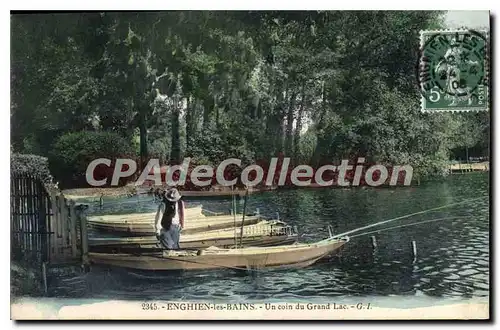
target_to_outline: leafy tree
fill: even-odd
[[[160,158],[163,163],[178,163],[187,155],[198,163],[216,164],[227,157],[241,158],[245,163],[264,161],[276,155],[291,157],[294,163],[308,163],[313,165],[361,156],[372,162],[391,164],[411,163],[421,177],[443,175],[450,158],[460,157],[464,148],[485,156],[489,151],[489,114],[422,114],[419,109],[419,98],[415,75],[419,30],[442,26],[442,13],[427,11],[342,11],[264,12],[246,11],[168,11],[164,12],[126,12],[12,15],[11,116],[13,150],[48,156],[52,162],[70,164],[64,171],[78,173],[90,154],[66,153],[62,149],[80,132],[93,145],[108,132],[119,142],[120,150],[135,153],[143,167],[149,157]],[[99,155],[108,149],[95,149]]]
[[[72,184],[86,185],[86,171],[90,162],[96,159],[103,158],[111,159],[112,163],[111,166],[101,165],[96,171],[97,179],[110,178],[113,172],[114,161],[118,158],[130,158],[134,159],[134,151],[132,147],[126,139],[116,133],[108,132],[80,131],[65,134],[58,138],[50,154],[49,163],[51,168],[51,172],[56,174],[58,179],[61,180],[61,186],[68,186]],[[99,176],[97,172],[101,172],[101,178]]]

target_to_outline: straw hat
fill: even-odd
[[[175,202],[179,200],[182,197],[178,190],[175,188],[171,188],[164,193],[166,199],[171,202]]]

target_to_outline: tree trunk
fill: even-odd
[[[194,122],[195,115],[194,110],[195,112],[196,102],[190,97],[192,96],[188,96],[186,100],[186,150],[190,150],[191,142],[194,137]]]
[[[217,96],[214,96],[213,101],[213,108],[215,113],[216,119],[215,117],[216,123],[216,127],[218,131],[220,127],[220,110],[217,103]]]
[[[304,111],[306,95],[305,97],[305,84],[303,84],[302,89],[302,96],[298,114],[294,138],[294,161],[298,163],[300,152],[300,137],[302,129],[302,120]]]
[[[296,97],[296,92],[294,91],[293,90],[290,99],[289,106],[287,114],[287,118],[285,134],[285,155],[289,157],[292,157],[293,149],[293,126],[294,116]]]
[[[286,88],[285,95],[280,91],[278,92],[277,101],[277,105],[275,109],[275,118],[276,122],[277,130],[275,138],[275,154],[279,154],[283,152],[284,140],[284,132],[285,132],[283,119],[284,115],[285,101],[286,103],[288,92]]]
[[[256,113],[256,117],[257,119],[261,119],[263,116],[262,101],[261,103],[260,99],[257,105]]]
[[[174,97],[175,102],[174,103],[171,120],[171,141],[172,147],[171,145],[170,163],[176,164],[180,162],[181,158],[180,134],[180,125],[179,121],[180,117],[180,108],[178,98]]]
[[[210,119],[212,114],[213,108],[213,99],[210,98],[210,97],[206,97],[203,103],[204,108],[203,111],[203,128],[205,129],[209,129],[210,127]]]
[[[148,160],[148,152],[147,129],[147,125],[146,110],[145,106],[142,106],[139,110],[139,120],[140,142],[140,151],[141,169],[144,169],[147,164]]]
[[[324,150],[327,146],[327,142],[322,131],[324,125],[323,120],[326,110],[326,89],[325,82],[323,82],[322,87],[322,103],[320,115],[318,120],[317,129],[317,143],[313,155],[311,162],[313,164],[316,166],[318,165],[320,160],[321,160],[322,154]]]

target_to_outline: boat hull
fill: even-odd
[[[244,226],[240,243],[240,228],[230,228],[191,234],[182,233],[180,237],[180,247],[184,249],[195,249],[206,248],[213,246],[224,248],[231,248],[236,245],[251,246],[269,246],[291,244],[297,240],[297,234],[292,229],[284,223],[279,221],[266,221],[264,220],[256,224]],[[89,246],[90,250],[95,252],[110,251],[118,252],[123,251],[131,251],[141,249],[159,249],[157,236],[147,236],[145,237],[94,238],[89,239]]]
[[[121,223],[126,222],[154,221],[157,211],[153,212],[138,213],[118,214],[94,215],[88,217],[88,221],[92,222],[103,223]],[[205,217],[202,206],[194,206],[196,207],[185,208],[184,214],[186,218],[192,218]]]
[[[98,245],[89,245],[89,250],[93,252],[106,252],[121,253],[119,252],[127,253],[131,251],[137,252],[143,250],[159,250],[161,249],[156,238],[155,239],[141,243],[133,243],[118,245],[117,244],[107,245],[102,244]],[[295,243],[298,237],[295,235],[290,235],[288,236],[268,236],[259,238],[253,237],[244,237],[242,243],[242,247],[255,246],[275,246]],[[231,248],[235,246],[235,239],[223,238],[221,239],[212,239],[196,241],[180,242],[181,249],[201,249],[213,246],[224,248]],[[239,238],[237,241],[238,245],[240,244]]]
[[[336,253],[349,239],[338,239],[336,240],[326,240],[311,244],[297,244],[274,247],[255,247],[239,249],[220,249],[216,248],[196,251],[170,251],[169,255],[164,252],[141,254],[142,255],[124,254],[90,253],[89,258],[92,263],[133,269],[150,270],[195,270],[229,268],[229,269],[296,268],[305,267],[315,263],[322,258]]]
[[[111,222],[104,220],[97,221],[89,218],[88,223],[90,227],[99,230],[109,232],[113,232],[131,235],[154,235],[156,230],[155,226],[154,217],[145,221],[127,220]],[[221,229],[242,225],[242,219],[241,215],[236,220],[231,216],[212,216],[196,218],[187,218],[185,226],[183,230],[183,234],[193,234],[212,230]],[[257,223],[262,220],[257,216],[246,216],[244,220],[244,224],[248,225]]]

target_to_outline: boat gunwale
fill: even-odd
[[[128,253],[108,253],[90,252],[89,255],[95,255],[98,257],[106,256],[121,257],[150,257],[155,258],[174,259],[179,261],[183,260],[174,258],[178,258],[200,256],[218,256],[216,255],[226,256],[248,255],[248,256],[260,254],[299,251],[310,248],[320,248],[326,245],[332,245],[336,243],[343,242],[342,246],[349,242],[349,237],[344,238],[326,239],[312,243],[302,243],[296,242],[290,245],[270,246],[253,246],[241,248],[232,248],[232,249],[212,247],[201,249],[188,249],[176,250],[179,251],[203,251],[200,255],[172,256],[165,257],[163,252],[168,250],[164,250],[160,252],[150,252],[134,254]],[[208,250],[217,253],[202,253]],[[252,253],[248,250],[255,250],[261,252]],[[241,250],[246,250],[247,253],[241,253]]]
[[[130,225],[134,225],[147,226],[155,223],[155,218],[127,219],[123,220],[109,221],[102,219],[96,219],[89,217],[87,220],[87,224],[88,223],[94,226],[110,227]],[[193,218],[189,217],[185,220],[189,220],[186,224],[190,223],[191,224],[196,223],[194,224],[217,223],[224,223],[234,221],[233,216],[229,215],[218,215],[214,216],[205,216]],[[259,215],[245,215],[245,221],[251,221],[260,219],[264,221]],[[243,215],[236,218],[237,223],[243,220]],[[199,226],[191,226],[194,228]]]
[[[226,268],[233,269],[243,269],[244,266],[247,269],[252,269],[252,267],[247,267],[246,265],[230,266],[223,265],[217,264],[204,263],[199,261],[182,259],[178,259],[170,257],[165,257],[161,258],[157,258],[166,261],[170,260],[182,263],[190,263],[208,266],[212,266],[207,268],[176,268],[168,269],[170,268],[161,269],[142,267],[141,268],[137,267],[138,268],[123,266],[119,266],[112,264],[112,266],[117,267],[128,269],[155,270],[173,271],[174,270],[202,270]],[[262,268],[267,270],[276,269],[297,268],[297,265],[304,265],[304,267],[312,264],[323,258],[331,252],[325,252],[325,253],[303,260],[291,263],[279,263],[267,264]],[[256,267],[257,269],[260,267]]]

